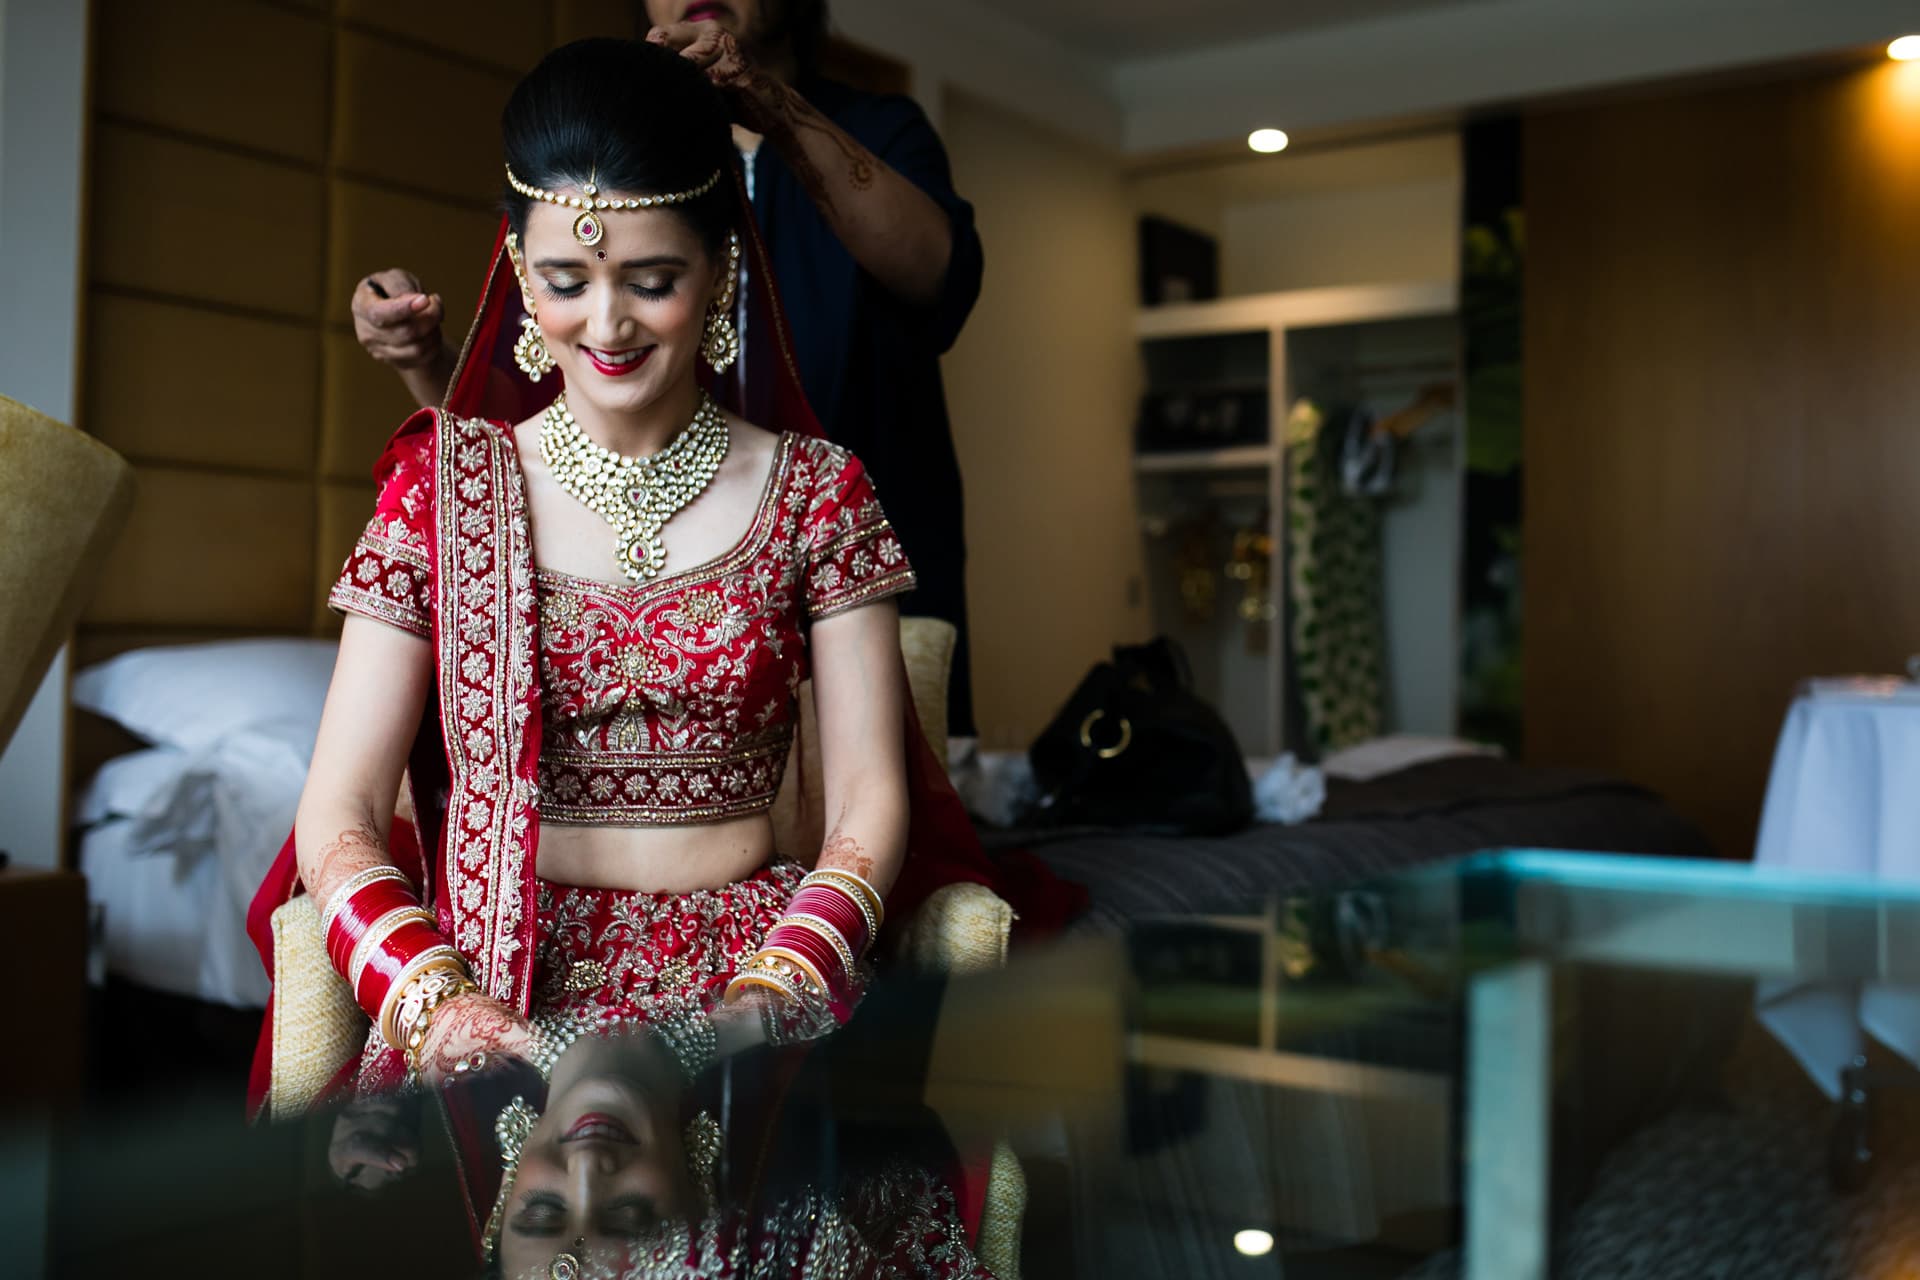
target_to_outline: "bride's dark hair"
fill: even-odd
[[[690,222],[711,252],[718,250],[739,214],[735,184],[727,171],[735,156],[725,102],[702,70],[675,52],[644,42],[599,38],[574,42],[551,51],[516,87],[502,115],[505,162],[523,183],[549,190],[595,182],[602,193],[632,196],[661,194],[698,188],[719,170],[722,179],[704,196],[669,208]],[[505,186],[505,208],[514,231],[524,237],[531,199]]]

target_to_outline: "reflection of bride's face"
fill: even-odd
[[[582,1044],[557,1071],[546,1110],[526,1142],[506,1207],[499,1252],[504,1276],[545,1275],[547,1265],[560,1251],[593,1258],[616,1257],[626,1244],[652,1235],[662,1224],[685,1220],[692,1202],[683,1143],[679,1133],[677,1091],[654,1075],[649,1064],[613,1057],[604,1047]]]

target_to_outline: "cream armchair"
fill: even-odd
[[[0,599],[6,603],[0,609],[0,749],[5,746],[98,581],[109,552],[131,508],[134,484],[131,466],[90,436],[0,395]]]

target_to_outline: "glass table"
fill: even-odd
[[[1279,1183],[1305,1159],[1350,1172],[1327,1175],[1348,1210],[1345,1222],[1278,1212],[1260,1233],[1307,1244],[1367,1237],[1351,1210],[1365,1200],[1385,1210],[1424,1207],[1444,1238],[1452,1213],[1459,1273],[1477,1280],[1526,1280],[1556,1273],[1556,1238],[1589,1188],[1593,1163],[1650,1120],[1688,1103],[1723,1107],[1718,1080],[1750,1028],[1745,1005],[1754,982],[1876,983],[1920,989],[1920,887],[1735,864],[1536,850],[1487,853],[1331,892],[1279,900],[1265,917],[1149,922],[1132,943],[1142,990],[1128,1056],[1137,1065],[1304,1095],[1348,1095],[1372,1106],[1329,1151],[1305,1129],[1272,1134],[1262,1175]],[[1910,1082],[1895,1068],[1868,1069],[1863,1059],[1840,1106],[1837,1126],[1805,1157],[1833,1164],[1833,1196],[1859,1180],[1871,1152],[1868,1082]],[[1325,1274],[1344,1274],[1337,1251],[1326,1255]],[[1396,1132],[1388,1157],[1379,1154],[1383,1126]]]
[[[723,1064],[682,1099],[638,1043],[664,1133],[700,1107],[718,1118],[729,1143],[749,1120],[769,1134],[754,1158],[825,1205],[857,1167],[951,1170],[1008,1143],[1024,1172],[1027,1201],[1019,1252],[1024,1275],[1055,1277],[1493,1277],[1896,1276],[1920,1271],[1920,1220],[1908,1231],[1904,1205],[1920,1202],[1920,1108],[1896,1094],[1854,1107],[1847,1145],[1881,1157],[1865,1190],[1845,1195],[1826,1180],[1831,1103],[1753,1023],[1751,987],[1763,979],[1920,986],[1920,889],[1738,865],[1544,851],[1477,854],[1332,891],[1277,897],[1259,915],[1139,921],[1126,936],[1077,936],[966,979],[878,984],[852,1030],[779,1096],[765,1090],[766,1063]],[[540,1101],[538,1080],[486,1082],[453,1108],[470,1140],[450,1139],[438,1100],[417,1100],[411,1119],[360,1111],[261,1130],[239,1123],[240,1070],[202,1080],[154,1025],[102,1066],[112,1087],[36,1109],[45,1143],[23,1148],[0,1100],[0,1150],[12,1207],[51,1202],[44,1246],[0,1242],[0,1275],[119,1275],[137,1257],[145,1274],[480,1275],[470,1208],[493,1199],[492,1119],[513,1093]],[[369,1143],[410,1148],[403,1176],[341,1185],[341,1150],[358,1126]],[[557,1243],[534,1241],[499,1271],[549,1276]],[[723,1158],[717,1186],[756,1172]]]

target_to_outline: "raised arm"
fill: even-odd
[[[710,22],[654,28],[647,39],[677,49],[707,70],[715,83],[735,97],[747,125],[765,136],[796,174],[832,230],[860,266],[900,301],[929,306],[940,300],[954,249],[952,227],[947,213],[926,192],[832,122],[794,89],[748,59],[730,34]]]
[[[444,302],[440,295],[426,292],[413,273],[397,268],[380,271],[359,280],[350,304],[356,337],[370,356],[396,370],[417,405],[434,408],[443,403],[458,355],[446,341],[443,328]]]

